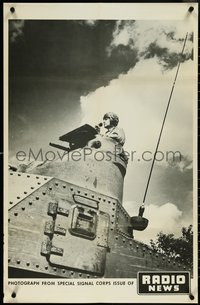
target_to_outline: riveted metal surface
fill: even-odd
[[[66,271],[72,269],[74,265],[64,268],[55,264],[50,265],[47,259],[49,249],[44,250],[44,243],[45,237],[51,236],[51,231],[49,235],[46,225],[46,233],[45,228],[46,223],[52,223],[54,213],[48,213],[49,209],[49,203],[56,203],[57,213],[55,225],[55,228],[62,227],[62,232],[58,231],[53,233],[57,236],[65,238],[69,233],[67,230],[71,224],[69,220],[71,216],[71,207],[75,205],[73,198],[73,194],[75,189],[74,185],[56,179],[52,179],[39,189],[34,191],[11,209],[9,213],[9,266],[16,268],[29,270],[65,277],[89,277],[87,270],[82,274],[81,269],[78,275],[76,272],[70,273]],[[98,239],[95,242],[96,244],[91,253],[93,253],[93,260],[91,260],[91,266],[97,261],[102,262],[97,268],[93,276],[102,274],[104,270],[106,251],[107,253],[107,240],[109,225],[109,217],[107,213],[100,211],[99,212],[102,221],[100,221],[97,230]],[[100,198],[98,194],[93,192],[91,194],[82,188],[76,187],[76,193],[78,194],[82,193],[87,199],[87,196],[95,197],[98,202],[102,199],[103,210],[110,210],[110,207],[106,207],[106,196]],[[63,249],[63,245],[59,245],[52,243],[51,250],[51,256],[59,257],[53,249]],[[77,243],[77,250],[78,252],[82,251],[82,245]],[[71,242],[68,247],[71,248]],[[43,244],[43,252],[41,250]],[[99,250],[95,250],[97,246]]]
[[[32,193],[17,204],[9,211],[9,240],[8,238],[9,246],[9,266],[13,268],[17,268],[54,275],[59,277],[63,276],[63,272],[55,266],[50,266],[45,255],[41,253],[42,244],[44,240],[46,223],[51,223],[52,217],[48,215],[48,203],[53,201],[55,197],[53,186],[50,179],[45,185],[34,191]]]
[[[183,270],[183,266],[176,264],[160,254],[156,253],[150,253],[150,249],[143,244],[136,241],[129,235],[125,227],[129,225],[130,217],[117,200],[94,191],[81,187],[54,178],[50,178],[45,184],[34,190],[22,200],[15,204],[9,212],[9,265],[13,270],[20,269],[34,271],[37,277],[37,273],[68,278],[123,277],[135,277],[137,272],[143,270]],[[96,237],[93,241],[70,234],[70,230],[72,222],[72,212],[75,206],[84,208],[87,213],[90,210],[96,213],[97,217]],[[83,204],[74,202],[74,194],[84,197]],[[98,209],[87,203],[87,198],[90,198],[97,202]],[[47,226],[49,222],[51,226]],[[46,230],[50,227],[50,231]]]
[[[63,215],[57,215],[55,222],[55,226],[65,228],[65,236],[58,234],[54,234],[52,241],[53,245],[59,248],[63,248],[63,253],[62,257],[57,255],[51,254],[49,259],[51,264],[54,264],[68,268],[79,269],[80,271],[89,272],[95,275],[103,275],[105,270],[105,266],[107,247],[107,240],[109,225],[109,216],[102,212],[97,213],[98,222],[96,232],[96,238],[93,240],[91,240],[70,234],[71,229],[73,221],[73,213],[72,208],[69,215],[67,218]],[[93,213],[96,213],[95,209]],[[69,205],[66,206],[69,208]]]
[[[30,174],[18,172],[9,172],[9,183],[8,187],[9,193],[8,191],[9,197],[9,203],[8,207],[9,209],[13,208],[16,204],[38,189],[48,181],[52,179],[52,177],[41,176],[37,175]]]

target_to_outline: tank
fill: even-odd
[[[136,278],[138,271],[183,270],[187,268],[158,253],[154,252],[146,245],[134,239],[134,230],[145,230],[149,221],[143,217],[144,210],[142,206],[137,216],[129,215],[123,206],[123,188],[128,160],[126,156],[116,151],[116,143],[113,139],[99,135],[94,127],[86,124],[58,138],[67,143],[67,147],[51,143],[50,145],[63,150],[64,154],[62,160],[46,161],[32,168],[26,167],[18,169],[10,167],[9,176],[9,188],[8,253],[9,277],[34,277],[93,278],[97,277],[110,278]]]

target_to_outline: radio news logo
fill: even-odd
[[[138,272],[137,278],[138,288],[138,294],[163,294],[161,293],[170,294],[188,294],[190,290],[190,276],[189,272],[183,272],[185,271],[181,272]]]

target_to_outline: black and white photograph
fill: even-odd
[[[109,4],[41,4],[6,4],[4,6],[4,73],[5,91],[4,95],[5,161],[4,231],[5,235],[4,264],[4,280],[5,302],[57,302],[62,303],[89,302],[162,303],[197,303],[197,154],[197,41],[198,5],[194,3]]]

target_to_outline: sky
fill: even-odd
[[[194,79],[193,42],[192,28],[189,22],[176,21],[172,22],[120,20],[74,20],[68,21],[62,20],[14,20],[9,23],[9,156],[11,163],[16,162],[15,153],[20,150],[28,151],[30,147],[35,151],[41,148],[45,151],[49,150],[48,142],[58,142],[59,136],[85,123],[93,125],[102,121],[103,114],[108,111],[116,112],[120,119],[119,125],[124,129],[126,136],[125,150],[129,152],[136,151],[133,161],[129,160],[124,186],[124,197],[123,204],[131,216],[138,213],[138,209],[142,201],[151,163],[140,159],[144,151],[154,152],[179,60],[181,64],[159,149],[166,155],[166,151],[181,151],[182,161],[172,162],[166,159],[156,162],[146,200],[146,208],[144,216],[149,219],[149,226],[145,232],[136,232],[135,237],[147,243],[160,231],[180,235],[181,227],[192,223],[193,200],[192,164],[193,154],[193,110],[195,106],[193,83]],[[188,33],[184,54],[181,58],[180,56],[186,34]]]

